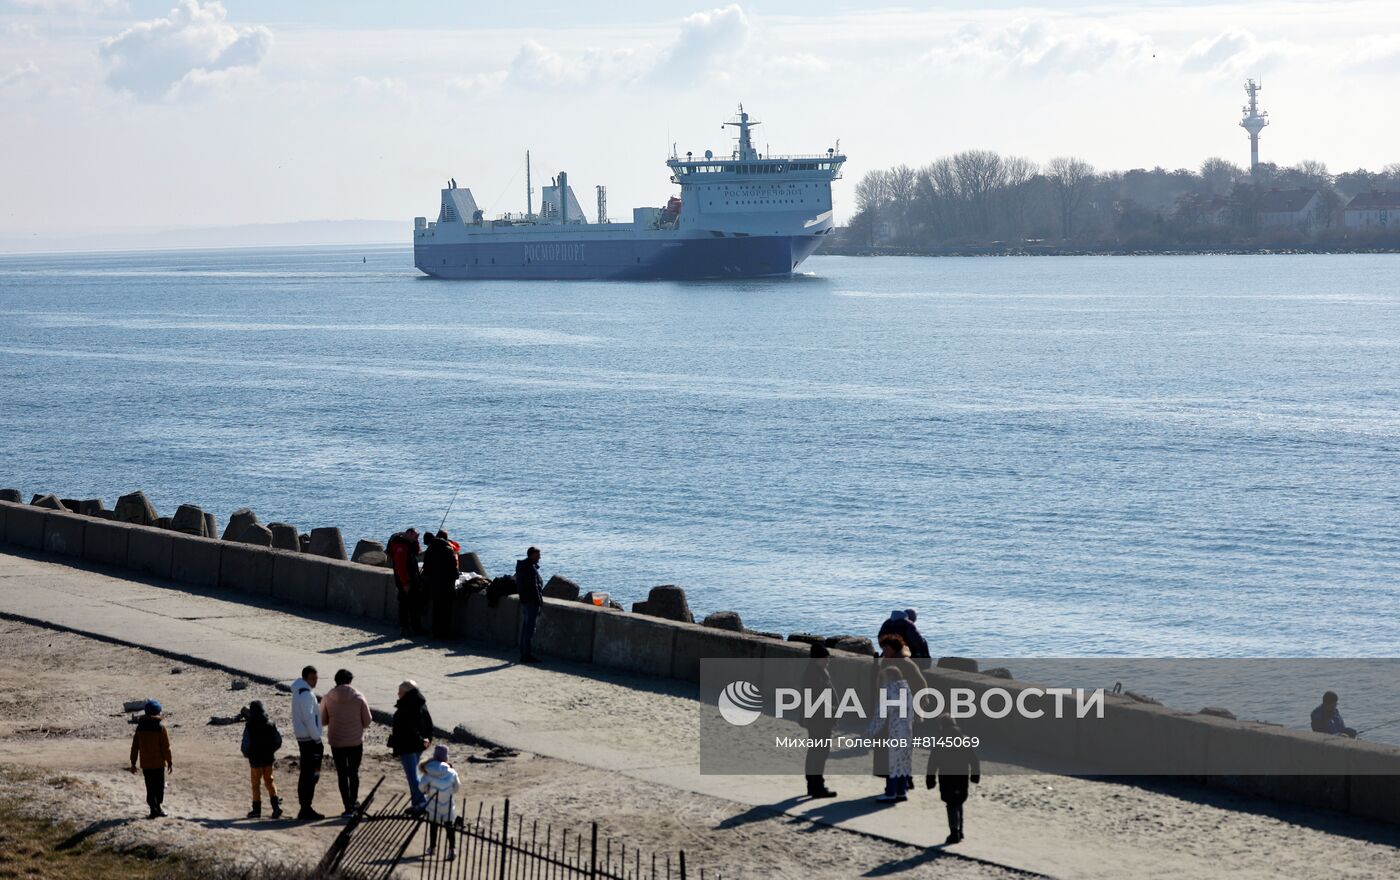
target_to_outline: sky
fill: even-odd
[[[611,216],[627,219],[634,205],[661,205],[674,190],[663,162],[672,149],[728,153],[731,136],[720,127],[740,102],[761,122],[755,141],[776,153],[819,153],[837,144],[851,158],[836,191],[838,221],[849,214],[855,182],[866,171],[978,147],[1044,160],[1075,154],[1104,169],[1197,167],[1209,155],[1247,164],[1249,142],[1238,124],[1246,76],[1262,80],[1261,101],[1273,118],[1260,149],[1266,161],[1324,160],[1333,172],[1400,162],[1400,119],[1389,97],[1400,91],[1400,2],[1370,0],[1191,2],[944,2],[894,6],[845,0],[749,0],[741,3],[611,0],[607,3],[309,0],[0,0],[0,234],[235,225],[330,219],[403,219],[436,214],[438,188],[454,176],[490,214],[525,209],[524,151],[532,150],[536,186],[564,169],[583,205],[593,205],[595,184],[607,184]]]

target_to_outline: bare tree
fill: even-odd
[[[1223,195],[1229,192],[1237,181],[1244,175],[1243,169],[1239,166],[1222,158],[1212,157],[1203,161],[1199,170],[1199,175],[1204,186],[1214,195]]]
[[[958,190],[966,209],[969,231],[978,236],[986,236],[991,228],[993,195],[1004,183],[1004,173],[1001,157],[995,152],[984,150],[971,150],[956,154],[953,158],[953,165],[958,181]]]
[[[1037,165],[1026,157],[1009,156],[1002,158],[1003,184],[1000,199],[1002,219],[1010,238],[1021,239],[1025,237],[1026,223],[1026,207],[1031,191],[1030,182],[1037,174]]]
[[[1056,157],[1047,164],[1045,176],[1051,183],[1059,215],[1062,238],[1069,239],[1073,236],[1075,219],[1094,179],[1094,170],[1092,165],[1080,159],[1071,157]]]

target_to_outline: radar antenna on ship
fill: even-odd
[[[737,118],[722,124],[726,126],[733,126],[739,128],[738,139],[738,148],[734,157],[741,161],[750,160],[756,160],[758,156],[752,145],[750,128],[762,124],[756,121],[750,121],[749,115],[744,110],[742,104],[739,104]]]

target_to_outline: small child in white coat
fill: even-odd
[[[419,787],[426,799],[426,817],[429,821],[429,845],[424,854],[430,856],[435,854],[439,827],[446,828],[446,840],[448,849],[447,860],[455,859],[455,840],[453,826],[455,819],[455,797],[460,788],[459,776],[448,760],[448,748],[440,744],[434,748],[432,758],[421,765]]]

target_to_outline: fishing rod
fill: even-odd
[[[1356,732],[1358,736],[1362,734],[1386,727],[1400,722],[1400,717],[1399,717],[1361,729]]]
[[[447,509],[444,514],[439,527],[439,531],[441,531],[450,512],[455,503],[455,499],[460,491],[460,487],[454,492]]]

